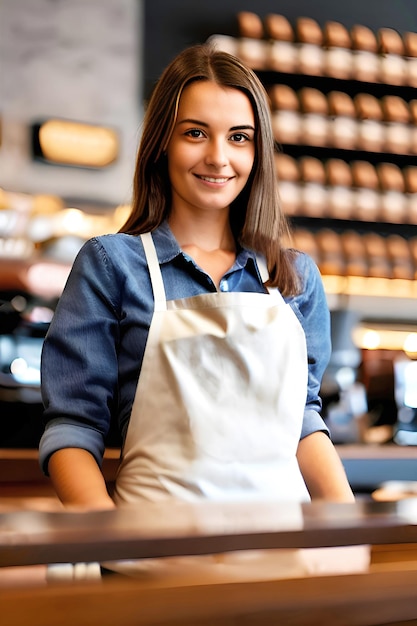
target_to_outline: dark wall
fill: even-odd
[[[298,16],[314,17],[322,26],[326,20],[340,21],[349,28],[356,23],[363,24],[374,30],[384,27],[391,27],[402,32],[407,30],[417,32],[417,0],[347,0],[340,2],[333,0],[257,0],[208,0],[204,2],[197,0],[145,0],[145,95],[148,95],[154,83],[163,69],[174,56],[186,46],[204,41],[210,34],[236,34],[235,14],[241,10],[253,11],[262,17],[271,12],[285,15],[293,24]]]

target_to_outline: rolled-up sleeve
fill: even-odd
[[[330,432],[321,416],[322,401],[319,394],[323,375],[330,359],[331,351],[330,314],[320,273],[314,261],[308,256],[300,253],[297,257],[297,269],[302,281],[303,287],[302,292],[294,298],[289,299],[289,303],[297,316],[304,330],[306,338],[308,362],[308,382],[307,397],[301,434],[301,438],[317,431]]]
[[[100,465],[104,449],[104,439],[109,429],[113,405],[117,400],[117,379],[118,375],[117,348],[119,337],[119,323],[117,307],[117,284],[104,249],[98,240],[92,239],[83,246],[74,263],[43,345],[41,364],[41,385],[44,408],[45,431],[41,440],[39,452],[41,466],[46,474],[49,457],[56,451],[64,447],[77,447],[89,450]]]

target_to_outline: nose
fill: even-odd
[[[217,168],[221,168],[227,165],[229,161],[227,154],[227,147],[222,139],[213,139],[207,143],[207,149],[205,159],[206,164],[213,166]]]

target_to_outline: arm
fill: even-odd
[[[93,510],[110,509],[115,507],[114,503],[108,494],[104,478],[93,456],[85,450],[77,448],[67,448],[56,451],[50,458],[48,467],[53,486],[59,498],[67,508],[72,508]]]
[[[302,433],[298,448],[297,457],[301,471],[312,499],[321,499],[350,502],[354,500],[343,466],[331,441],[328,430],[320,414],[321,408],[320,388],[322,377],[327,366],[331,353],[330,328],[330,316],[320,274],[317,268],[310,258],[301,254],[298,258],[298,269],[304,280],[303,291],[296,299],[296,308],[306,337],[308,356],[308,388]]]
[[[299,444],[297,454],[297,458],[303,477],[312,500],[319,499],[337,502],[354,502],[354,497],[346,476],[344,468],[340,459],[328,435],[323,432],[315,432],[302,439]]]
[[[45,473],[49,473],[56,492],[65,505],[108,509],[111,504],[100,468],[105,438],[108,431],[116,395],[118,368],[116,348],[119,324],[115,308],[112,303],[116,298],[112,284],[101,248],[96,244],[89,243],[78,256],[60,300],[43,346],[42,357],[42,395],[45,409],[44,416],[46,427],[40,443],[40,462]]]

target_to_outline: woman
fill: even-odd
[[[132,214],[120,233],[91,239],[79,252],[43,347],[42,380],[46,427],[40,446],[40,461],[65,506],[101,509],[148,500],[178,499],[305,501],[311,498],[349,502],[354,497],[320,414],[319,386],[330,354],[329,314],[318,270],[310,258],[283,245],[289,232],[280,207],[274,163],[274,144],[266,94],[258,78],[237,59],[207,45],[190,47],[178,56],[162,74],[147,107],[136,166]],[[100,469],[105,437],[113,418],[117,418],[124,442],[114,496],[110,498]]]

